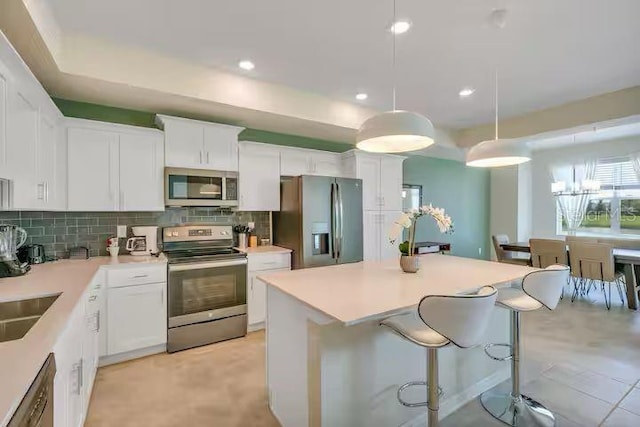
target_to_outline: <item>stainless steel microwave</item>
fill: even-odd
[[[165,172],[165,206],[177,206],[229,207],[238,206],[238,176],[237,172],[232,172],[166,167]]]

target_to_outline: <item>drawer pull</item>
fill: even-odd
[[[95,301],[97,298],[97,296],[95,295],[93,295],[89,297],[88,301],[91,302]]]
[[[142,275],[137,275],[130,278],[134,279],[144,278],[148,277],[148,274],[140,274]]]

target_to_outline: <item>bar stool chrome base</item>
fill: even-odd
[[[489,390],[481,395],[481,404],[493,417],[511,426],[524,427],[534,426],[539,427],[551,427],[555,426],[555,418],[551,412],[540,403],[526,396],[522,395],[515,397],[508,393],[503,393],[493,390]]]

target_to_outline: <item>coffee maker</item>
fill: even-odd
[[[131,227],[134,237],[128,239],[126,245],[125,249],[129,251],[131,255],[154,255],[158,253],[157,239],[158,227],[156,226],[139,226],[135,227]]]
[[[21,247],[26,242],[27,236],[27,232],[23,229],[14,225],[0,225],[0,277],[11,277],[25,275],[30,269],[29,263],[22,263],[18,260],[17,253],[17,249]]]

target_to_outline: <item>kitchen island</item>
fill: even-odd
[[[399,404],[395,396],[398,388],[404,382],[426,380],[426,350],[408,342],[377,325],[382,318],[414,310],[424,295],[450,295],[469,292],[486,285],[500,287],[511,286],[534,269],[526,267],[437,254],[423,256],[421,270],[416,274],[402,273],[396,260],[381,262],[367,262],[299,270],[258,276],[268,284],[266,335],[267,357],[267,382],[270,408],[283,427],[324,426],[338,427],[426,425],[426,408],[407,408]],[[443,390],[439,417],[444,417],[488,389],[509,378],[509,365],[487,358],[482,348],[462,349],[451,346],[440,350],[440,385]],[[486,342],[509,342],[509,314],[507,310],[495,308],[486,336]],[[426,398],[426,389],[418,387],[406,396],[420,402]]]

